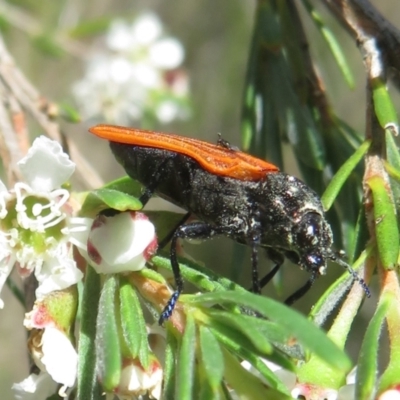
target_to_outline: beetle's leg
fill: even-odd
[[[181,274],[176,252],[178,239],[183,239],[187,238],[192,239],[206,239],[224,233],[213,226],[201,221],[179,226],[174,233],[171,241],[170,256],[171,264],[176,286],[175,290],[161,314],[159,320],[160,325],[171,316],[172,312],[179,297],[183,289],[183,280]]]
[[[158,248],[161,249],[165,247],[172,238],[176,230],[181,226],[190,218],[191,214],[189,211],[188,213],[184,214],[184,215],[179,222],[175,225],[173,229],[171,229],[169,233],[160,241],[159,240]]]
[[[266,275],[259,280],[259,283],[260,289],[264,288],[273,278],[276,274],[281,266],[281,264],[276,264]]]
[[[272,279],[275,276],[279,269],[282,265],[284,261],[284,255],[281,253],[271,248],[267,248],[266,251],[268,257],[275,265],[272,270],[267,273],[259,282],[259,285],[261,289],[267,285]]]
[[[252,292],[257,294],[261,293],[259,277],[258,270],[258,246],[257,248],[258,241],[254,240],[253,239],[252,246],[252,252],[251,256],[252,266]]]
[[[159,184],[164,177],[164,174],[165,166],[167,163],[172,161],[176,156],[176,154],[171,154],[171,156],[163,160],[157,167],[157,168],[156,172],[152,175],[151,180],[151,181],[145,188],[142,194],[139,199],[143,206],[144,207],[153,195]]]
[[[310,289],[314,282],[318,274],[319,273],[315,270],[311,270],[311,275],[307,282],[300,288],[294,293],[285,300],[285,304],[287,305],[291,305],[298,300]]]

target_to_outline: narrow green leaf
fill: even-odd
[[[141,196],[142,192],[142,186],[139,182],[134,180],[128,176],[124,176],[124,177],[119,178],[106,184],[103,188],[115,190],[132,196],[137,198]]]
[[[371,142],[366,140],[346,162],[345,162],[332,179],[326,190],[321,198],[321,200],[325,210],[329,210],[343,185],[348,178],[350,174],[361,160],[364,155],[368,150],[370,146]]]
[[[214,335],[210,331],[209,329],[203,326],[200,326],[200,332],[199,330],[200,338],[200,348],[202,361],[202,365],[204,369],[207,379],[214,394],[218,392],[223,376],[224,368],[224,364],[223,355],[219,344]]]
[[[333,33],[326,25],[321,16],[315,9],[311,3],[307,0],[302,0],[302,2],[309,13],[310,16],[323,37],[326,41],[339,68],[345,80],[351,89],[355,87],[354,78],[348,63],[344,54],[342,50],[339,42],[336,38]]]
[[[171,330],[166,329],[166,334],[167,332],[165,354],[163,384],[163,392],[162,399],[169,400],[175,400],[175,381],[176,365],[177,345],[177,341]]]
[[[351,284],[357,284],[359,283],[354,281],[353,277],[346,271],[329,287],[317,301],[309,315],[309,316],[318,326],[322,326],[326,320],[332,313],[333,309],[337,306],[339,302],[348,291]],[[363,266],[365,261],[372,250],[371,245],[368,250],[364,251],[352,266],[353,270],[357,271]]]
[[[225,377],[228,383],[234,390],[240,399],[265,400],[265,399],[272,400],[287,400],[292,399],[292,397],[276,390],[268,387],[259,379],[254,375],[242,367],[236,357],[235,357],[227,351],[223,350],[224,359],[226,367],[225,370]]]
[[[138,199],[130,195],[113,189],[104,188],[102,189],[94,190],[88,194],[82,207],[80,214],[89,217],[93,217],[100,213],[102,210],[110,208],[121,211],[133,210],[134,211],[142,209],[142,204]]]
[[[400,209],[399,201],[400,197],[400,153],[396,141],[395,142],[392,132],[385,130],[386,148],[387,164],[386,162],[385,168],[389,175],[391,187],[395,201],[397,211],[399,211]],[[400,225],[400,216],[398,212],[397,218]]]
[[[364,202],[360,206],[359,212],[356,224],[354,228],[354,233],[353,242],[349,248],[347,255],[348,255],[348,260],[351,264],[355,259],[359,257],[366,248],[369,240],[369,233],[367,223]]]
[[[398,124],[399,126],[396,110],[394,106],[385,82],[377,78],[372,81],[372,91],[375,113],[382,128],[385,129],[389,128],[390,129],[394,128],[396,134],[398,134]]]
[[[263,354],[268,354],[272,352],[273,348],[271,344],[263,334],[257,328],[257,323],[255,322],[256,318],[235,314],[217,310],[208,310],[207,314],[213,318],[217,321],[226,325],[231,328],[239,331],[248,338],[255,348],[256,348]]]
[[[375,392],[377,378],[379,339],[381,331],[389,304],[393,300],[388,297],[386,298],[381,298],[374,315],[370,321],[365,334],[360,351],[358,361],[355,398],[362,400],[368,400],[372,398]]]
[[[399,255],[399,234],[395,209],[387,188],[385,181],[380,176],[374,176],[368,179],[367,183],[371,189],[373,197],[373,202],[375,223],[376,239],[379,254],[382,264],[385,269],[392,269],[396,267]]]
[[[69,35],[71,38],[80,39],[90,37],[105,32],[110,25],[111,17],[107,16],[108,17],[103,17],[90,20],[86,19],[73,27],[73,28],[69,30]]]
[[[197,369],[198,381],[198,387],[199,388],[195,387],[195,393],[198,393],[196,398],[199,400],[210,400],[208,399],[219,400],[220,398],[220,388],[219,386],[216,392],[212,387],[208,378],[203,368],[199,368]]]
[[[105,390],[110,392],[114,390],[119,384],[121,376],[122,361],[119,337],[119,332],[116,315],[116,309],[115,305],[117,296],[117,275],[107,275],[102,290],[99,303],[99,309],[97,322],[96,337],[97,372],[100,380]]]
[[[88,265],[85,279],[85,283],[81,305],[81,318],[79,340],[79,350],[77,396],[77,400],[98,400],[102,399],[102,390],[98,382],[96,374],[96,353],[95,349],[96,325],[100,295],[100,275],[96,273],[92,267]]]
[[[217,274],[212,270],[198,264],[191,260],[179,258],[179,263],[182,275],[186,282],[187,280],[203,290],[209,291],[226,290],[236,290],[242,292],[247,292],[247,290],[230,280]],[[152,258],[151,263],[157,267],[172,270],[169,256],[160,256],[158,255]]]
[[[42,34],[35,36],[31,38],[33,47],[34,47],[40,51],[45,55],[57,59],[61,58],[64,54],[64,50],[54,39],[55,35],[52,33],[45,33],[47,34]]]
[[[287,356],[276,349],[273,349],[267,353],[261,352],[259,350],[254,344],[253,340],[249,339],[249,333],[246,335],[239,330],[229,325],[223,323],[223,321],[219,321],[214,318],[210,318],[207,314],[207,319],[202,319],[198,312],[196,314],[196,319],[200,320],[207,325],[210,329],[212,328],[214,333],[218,332],[218,338],[223,344],[242,356],[246,353],[246,357],[254,358],[259,356],[268,359],[268,360],[289,370],[293,369],[293,366],[290,360],[288,360]],[[287,343],[278,342],[283,347]]]
[[[66,121],[72,123],[79,123],[81,120],[81,118],[78,111],[74,107],[69,104],[65,103],[60,103],[58,104],[59,110],[59,115]]]
[[[385,164],[385,168],[388,173],[389,174],[391,178],[393,178],[398,182],[400,182],[400,169],[398,169],[393,166],[387,162]]]
[[[398,333],[400,326],[400,311],[398,305],[398,296],[394,295],[394,291],[390,292],[392,289],[387,288],[387,291],[384,292],[385,299],[389,304],[386,315],[386,323],[388,328],[389,350],[389,362],[386,368],[381,375],[380,379],[378,392],[381,393],[392,388],[398,387],[400,380],[400,337]]]
[[[224,347],[234,353],[242,359],[248,361],[264,378],[269,386],[284,393],[288,392],[286,387],[279,379],[266,365],[259,355],[255,354],[252,350],[245,346],[241,340],[237,340],[236,335],[231,333],[222,325],[213,324],[210,330]],[[286,362],[289,366],[288,370],[294,370],[293,366]],[[281,365],[286,363],[279,363],[276,365]]]
[[[243,293],[227,291],[226,292],[210,293],[190,297],[187,301],[188,303],[201,304],[212,303],[210,304],[234,303],[252,309],[289,330],[292,336],[312,352],[324,360],[334,368],[343,369],[349,369],[351,366],[351,362],[345,353],[340,349],[327,337],[325,333],[308,320],[302,315],[296,311],[274,300],[250,293]]]
[[[126,278],[121,278],[120,283],[120,290],[119,294],[120,298],[120,305],[121,325],[124,339],[130,351],[130,355],[134,358],[138,356],[143,367],[147,370],[149,363],[149,348],[147,331],[142,308],[135,290]]]
[[[196,328],[194,320],[192,316],[188,313],[187,317],[185,329],[179,351],[177,370],[176,392],[176,399],[189,399],[193,398],[194,373],[196,341]]]

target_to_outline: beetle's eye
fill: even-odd
[[[317,270],[320,275],[324,275],[326,271],[326,263],[325,258],[318,254],[308,254],[305,258],[305,262],[307,269],[312,270]]]
[[[313,213],[307,213],[304,217],[298,226],[296,237],[297,243],[300,248],[308,248],[317,246],[320,240],[323,228],[322,226],[324,222],[323,218],[319,214]]]

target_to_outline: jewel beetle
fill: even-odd
[[[184,286],[176,253],[177,239],[205,239],[220,235],[224,235],[251,247],[252,281],[252,291],[260,294],[260,286],[271,278],[286,258],[310,273],[308,281],[285,301],[289,305],[307,292],[317,277],[325,273],[328,259],[345,267],[362,286],[368,296],[369,289],[363,280],[332,250],[333,240],[331,228],[326,219],[320,199],[312,189],[295,177],[280,171],[275,165],[242,152],[220,138],[216,144],[172,134],[108,125],[98,125],[88,129],[92,134],[109,141],[112,152],[129,176],[144,185],[145,189],[140,201],[145,204],[154,193],[196,216],[196,221],[179,225],[173,233],[171,239],[170,257],[176,288],[160,316],[160,324],[170,316]],[[268,256],[277,266],[260,281],[258,274],[258,248],[265,248]]]

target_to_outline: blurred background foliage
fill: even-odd
[[[167,34],[179,40],[185,51],[184,67],[188,75],[190,91],[190,118],[166,124],[154,123],[153,129],[169,131],[215,142],[218,132],[235,145],[241,144],[241,122],[243,93],[253,28],[256,1],[225,1],[201,0],[188,2],[177,0],[138,0],[134,2],[121,0],[55,1],[14,0],[0,2],[0,26],[6,43],[17,64],[46,98],[57,103],[77,107],[72,91],[72,86],[84,76],[86,63],[94,49],[104,46],[103,34],[114,20],[121,19],[130,23],[143,12],[153,12],[160,18]],[[354,43],[324,7],[315,5],[340,42],[355,77],[354,88],[350,90],[316,28],[304,10],[300,7],[305,29],[318,70],[323,79],[336,114],[363,136],[364,131],[365,109],[365,77],[361,56]],[[23,379],[27,372],[20,367],[22,362],[27,365],[24,335],[21,326],[24,310],[5,288],[4,299],[15,308],[15,313],[3,312],[0,325],[0,386],[3,399],[11,398],[11,384]],[[106,181],[124,174],[111,155],[106,144],[85,133],[91,122],[83,121],[79,124],[63,123],[63,131],[78,143],[82,152]],[[220,273],[230,275],[226,254],[230,254],[232,245],[228,240],[219,239],[199,247],[188,245],[198,259],[210,266],[221,266]],[[338,267],[325,278],[321,279],[308,296],[295,306],[306,312],[333,278],[329,278],[342,272]],[[396,0],[374,0],[373,4],[395,25],[400,13]],[[298,279],[306,280],[308,276],[289,265],[284,272],[285,292],[291,293],[298,285]],[[301,175],[288,148],[284,153],[286,172]],[[249,253],[242,255],[242,283],[250,282]],[[366,303],[362,310],[358,328],[363,331],[371,312]],[[204,255],[204,246],[209,246],[209,260]],[[350,345],[355,355],[359,345]],[[40,129],[33,126],[33,131],[40,135]],[[220,251],[222,242],[227,252]],[[274,290],[270,288],[266,290],[270,295]]]

